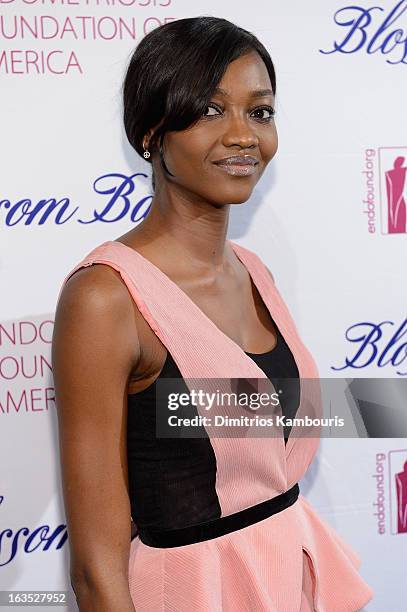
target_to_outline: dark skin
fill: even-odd
[[[63,490],[71,553],[71,582],[76,594],[80,612],[134,611],[128,587],[128,568],[131,534],[130,506],[128,490],[126,435],[127,394],[137,392],[152,384],[162,368],[168,352],[138,310],[119,274],[108,265],[96,264],[77,271],[64,285],[56,311],[52,353],[54,381],[57,399]],[[276,332],[269,314],[243,265],[226,242],[230,207],[247,201],[266,167],[277,151],[278,141],[276,127],[269,111],[260,107],[275,105],[270,81],[265,65],[256,52],[251,52],[230,63],[218,87],[225,91],[215,93],[203,117],[186,131],[167,133],[164,143],[165,161],[174,178],[163,172],[156,152],[152,148],[152,160],[156,181],[156,190],[149,215],[139,226],[116,239],[139,252],[171,278],[223,332],[247,352],[260,353],[270,350],[276,343]],[[237,154],[250,154],[259,160],[255,173],[249,176],[232,176],[212,164],[214,160]],[[143,140],[147,149],[152,134],[151,130]]]

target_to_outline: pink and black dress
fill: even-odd
[[[199,437],[156,437],[157,388],[167,378],[178,379],[187,391],[193,380],[218,381],[256,379],[280,388],[289,379],[282,411],[284,415],[302,417],[313,400],[312,389],[305,381],[317,381],[319,377],[315,362],[300,338],[293,320],[265,265],[255,253],[231,241],[230,245],[247,270],[275,325],[278,342],[273,350],[262,354],[247,353],[217,327],[191,299],[161,270],[135,250],[117,241],[109,241],[96,246],[65,278],[64,283],[77,269],[97,263],[108,265],[117,270],[144,318],[168,351],[166,360],[158,379],[146,389],[128,396],[127,445],[131,514],[137,530],[130,546],[129,571],[130,592],[137,612],[358,612],[372,597],[373,591],[358,572],[360,560],[356,552],[315,511],[300,491],[299,484],[318,450],[319,437],[301,436],[294,426],[281,430],[281,436],[234,435],[214,436],[202,425]]]

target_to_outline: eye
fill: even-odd
[[[204,117],[213,117],[222,112],[222,111],[219,106],[213,103],[212,103],[208,105],[207,106],[204,113],[203,114]],[[213,113],[209,113],[205,112],[209,109],[211,109],[216,111],[218,112]]]
[[[260,113],[260,116],[256,116],[259,120],[264,122],[268,122],[272,120],[275,114],[275,110],[270,106],[260,106],[262,107],[258,107],[251,113]],[[266,113],[266,115],[263,114]]]

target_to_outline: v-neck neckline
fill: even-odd
[[[140,257],[145,261],[160,275],[186,299],[186,300],[199,314],[201,318],[224,338],[244,354],[247,358],[251,359],[250,355],[261,355],[266,353],[270,353],[276,348],[278,341],[278,334],[282,335],[279,324],[277,323],[274,315],[271,311],[269,306],[264,297],[261,289],[255,277],[255,272],[249,268],[246,261],[240,255],[238,251],[239,245],[235,245],[232,240],[227,240],[233,251],[240,261],[248,273],[250,281],[257,291],[270,317],[276,332],[277,338],[277,342],[275,346],[267,351],[262,353],[253,353],[247,352],[235,341],[231,338],[222,330],[216,324],[192,299],[184,290],[155,264],[148,259],[135,249],[117,240],[104,242],[107,244],[119,245],[119,248],[123,247],[126,251],[130,251],[134,255]]]
[[[110,245],[129,253],[135,258],[139,257],[143,261],[155,271],[157,275],[162,277],[186,302],[208,326],[214,330],[224,341],[241,354],[243,360],[250,364],[250,369],[257,372],[257,377],[268,378],[262,369],[250,355],[246,353],[242,347],[220,329],[190,297],[187,293],[156,265],[133,248],[116,240],[114,241],[107,241],[99,246]],[[301,363],[297,361],[298,354],[293,336],[284,323],[283,317],[278,316],[271,310],[272,302],[271,298],[266,298],[266,293],[261,284],[259,270],[247,261],[244,254],[239,252],[239,245],[230,240],[227,240],[236,255],[247,271],[250,279],[257,290],[270,316],[278,334],[283,338],[293,355],[299,374],[299,378],[301,381],[302,373]],[[290,435],[286,444],[283,437],[281,439],[283,455],[286,461],[292,450],[295,445],[297,438]],[[302,401],[302,392],[300,402],[297,414],[301,411]],[[270,276],[270,284],[274,283]],[[283,322],[283,328],[280,326]]]

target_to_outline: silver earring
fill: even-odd
[[[151,158],[150,157],[151,155],[149,151],[145,149],[144,144],[143,145],[144,152],[143,155],[145,159]]]

